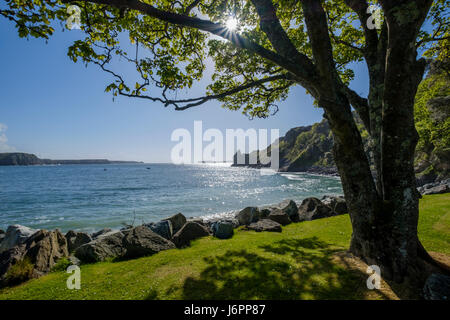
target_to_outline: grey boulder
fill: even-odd
[[[446,275],[434,273],[429,276],[425,283],[423,290],[423,295],[426,300],[450,300],[450,277]]]
[[[297,204],[292,200],[285,200],[276,206],[280,209],[280,210],[288,215],[289,219],[293,222],[297,222],[299,221],[298,210]]]
[[[260,215],[260,219],[263,219],[268,218],[268,217],[273,209],[273,207],[269,206],[266,206],[259,208]]]
[[[25,248],[26,252],[25,256],[30,258],[35,270],[43,274],[49,272],[59,259],[68,256],[67,240],[59,230],[50,231],[44,230],[40,230],[33,234],[25,243]]]
[[[15,285],[30,279],[33,275],[31,270],[24,274],[19,278],[12,279],[8,277],[8,272],[12,266],[19,262],[23,260],[25,252],[24,245],[16,246],[0,253],[0,287],[11,285]]]
[[[305,198],[299,207],[299,221],[308,221],[333,216],[334,214],[332,209],[324,204],[317,198]]]
[[[280,224],[272,220],[268,219],[262,219],[254,223],[252,223],[248,226],[247,227],[248,230],[252,230],[258,232],[268,231],[269,232],[282,232],[282,228]]]
[[[112,232],[112,229],[108,228],[104,228],[96,232],[91,235],[92,239],[96,239],[102,235]]]
[[[200,224],[204,226],[207,226],[207,223],[201,218],[190,218],[185,222],[194,222]]]
[[[324,196],[321,200],[322,203],[327,206],[331,208],[335,215],[339,215],[348,213],[348,210],[345,199],[343,196]]]
[[[177,214],[162,220],[167,220],[171,222],[173,231],[174,234],[178,232],[185,224],[187,222],[186,218],[183,214],[179,213],[177,213]]]
[[[32,229],[25,226],[19,225],[10,225],[7,229],[2,241],[0,243],[0,252],[2,252],[24,243],[29,237],[39,230]]]
[[[289,224],[292,222],[289,217],[288,214],[279,209],[276,208],[272,210],[268,217],[269,219],[278,223],[284,226]]]
[[[125,249],[125,258],[132,258],[145,256],[152,255],[161,251],[170,249],[175,248],[175,245],[170,241],[166,239],[144,226],[139,226],[129,231],[124,237],[123,240],[123,245]]]
[[[185,247],[190,245],[190,241],[209,235],[208,229],[206,227],[195,222],[188,222],[173,236],[172,240],[178,249],[179,248]]]
[[[171,239],[173,235],[173,231],[172,224],[170,220],[169,220],[158,221],[160,222],[146,224],[144,225],[152,230],[152,231],[166,239],[170,240]]]
[[[217,221],[212,224],[211,228],[214,236],[220,239],[228,239],[232,237],[234,233],[234,226],[232,221]]]
[[[260,217],[260,213],[258,208],[256,207],[246,207],[237,214],[235,218],[237,219],[240,225],[249,225],[250,223],[258,221]]]
[[[335,202],[333,207],[332,208],[335,214],[340,215],[348,213],[348,208],[346,202],[344,198],[338,197],[340,198],[336,198],[336,202]]]
[[[280,210],[288,216],[291,222],[297,222],[299,221],[298,210],[297,204],[292,200],[285,200],[280,203],[274,205],[270,205],[264,206],[259,209],[260,211],[260,219],[268,218],[270,214],[274,211],[278,213],[279,209]]]
[[[82,245],[88,243],[93,240],[92,239],[90,235],[86,233],[82,232],[78,232],[71,230],[67,232],[65,236],[67,240],[69,253],[73,251]]]
[[[162,237],[154,232],[146,226],[139,226],[131,229],[120,231],[113,231],[102,235],[88,243],[81,246],[75,252],[75,256],[83,262],[96,262],[114,258],[135,258],[143,256],[151,255],[160,251],[170,249],[175,247],[173,243]]]
[[[27,280],[31,278],[37,278],[49,272],[59,259],[68,256],[67,242],[65,238],[59,230],[52,231],[40,230],[33,234],[23,243],[0,253],[0,284],[7,285],[16,284]],[[27,274],[22,274],[20,278],[13,278],[8,277],[8,271],[17,263],[24,260],[28,261],[31,267]]]
[[[106,233],[100,236],[88,243],[83,245],[76,249],[75,256],[83,262],[97,262],[106,260],[110,258],[121,257],[125,255],[125,249],[122,242],[125,236],[122,231],[115,231]]]

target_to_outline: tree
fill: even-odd
[[[240,109],[249,116],[266,117],[278,109],[276,102],[286,98],[291,87],[301,84],[315,100],[329,122],[334,138],[333,154],[340,174],[353,228],[350,251],[367,262],[381,267],[383,277],[400,282],[422,274],[429,257],[418,239],[417,230],[419,210],[413,163],[414,152],[418,137],[414,122],[414,99],[418,86],[424,75],[426,60],[417,56],[419,51],[431,57],[448,44],[448,0],[378,0],[377,4],[380,30],[374,27],[370,3],[365,0],[177,0],[64,0],[66,6],[56,0],[6,0],[7,9],[0,9],[0,14],[16,23],[20,36],[48,37],[54,32],[49,20],[56,19],[63,21],[68,17],[66,5],[78,5],[81,9],[81,27],[87,37],[74,43],[67,52],[71,59],[95,64],[112,75],[114,81],[105,88],[113,94],[156,101],[180,111],[217,99],[226,107],[235,110]],[[196,98],[176,99],[173,94],[178,90],[189,88],[202,77],[208,57],[214,61],[215,70],[205,96]],[[368,97],[362,97],[348,86],[353,74],[349,63],[365,61],[370,79]],[[375,174],[371,170],[351,108],[357,112],[369,134]],[[136,71],[136,78],[124,76],[113,70],[115,58],[131,63]],[[238,22],[237,29],[226,28],[230,16]],[[426,20],[432,25],[428,29],[421,28]]]

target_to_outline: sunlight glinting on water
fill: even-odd
[[[291,199],[298,202],[307,197],[320,197],[326,194],[338,194],[342,192],[339,178],[297,173],[263,174],[260,170],[245,168],[236,168],[223,163],[193,165],[149,164],[141,165],[135,164],[109,165],[106,172],[103,165],[36,166],[28,167],[0,167],[0,210],[2,217],[0,228],[5,228],[9,225],[18,223],[34,228],[61,229],[65,231],[72,229],[90,231],[105,227],[119,228],[126,224],[156,221],[179,212],[188,217],[201,217],[208,219],[223,217],[232,217],[236,211],[248,206],[259,206],[277,203],[285,199]]]

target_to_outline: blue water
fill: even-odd
[[[0,228],[4,229],[10,224],[22,224],[33,228],[60,229],[64,231],[71,229],[91,231],[100,229],[104,227],[119,228],[125,223],[132,224],[155,221],[181,211],[187,217],[205,216],[209,218],[224,215],[247,206],[258,206],[280,202],[284,199],[292,199],[298,201],[310,196],[320,197],[326,194],[342,194],[341,184],[338,178],[296,173],[282,173],[262,176],[259,170],[215,165],[191,165],[179,166],[168,164],[121,164],[119,165],[81,165],[0,167]]]

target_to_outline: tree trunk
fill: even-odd
[[[414,122],[414,101],[417,88],[423,76],[425,64],[423,60],[418,60],[415,44],[417,35],[431,4],[431,0],[422,0],[411,3],[417,10],[412,13],[406,2],[381,1],[386,15],[386,23],[378,49],[378,57],[374,53],[369,66],[372,86],[369,101],[370,132],[377,174],[376,185],[371,174],[368,159],[364,153],[362,141],[353,119],[348,101],[339,95],[332,100],[318,102],[324,109],[335,139],[334,156],[340,175],[353,229],[350,251],[364,260],[370,265],[379,265],[382,278],[397,282],[412,281],[416,284],[422,283],[426,275],[424,259],[429,258],[419,240],[417,234],[418,219],[419,215],[418,202],[420,196],[417,191],[413,164],[415,148],[418,138]],[[322,95],[326,97],[329,90],[323,90]]]
[[[353,118],[350,105],[343,97],[336,105],[332,106],[322,102],[324,110],[332,110],[338,108],[342,112],[325,112],[325,116],[328,120],[334,136],[334,143],[333,154],[340,175],[353,229],[350,247],[351,252],[362,259],[370,265],[376,265],[380,267],[383,279],[402,282],[406,279],[416,278],[420,282],[424,281],[417,275],[424,275],[423,271],[425,266],[420,256],[423,249],[417,237],[418,211],[418,196],[415,186],[415,180],[413,166],[414,147],[417,140],[413,122],[412,126],[405,126],[405,118],[386,126],[384,133],[394,130],[403,130],[399,135],[405,139],[409,137],[407,145],[403,140],[403,148],[408,150],[399,150],[401,142],[389,136],[384,138],[384,152],[389,154],[383,158],[385,194],[383,198],[379,193],[371,173],[368,159],[364,151],[362,140]],[[413,104],[403,108],[412,111]],[[396,172],[389,170],[392,166],[396,168]],[[387,148],[392,145],[392,149]]]

